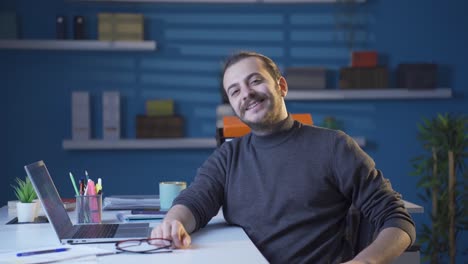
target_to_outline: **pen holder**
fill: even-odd
[[[76,196],[77,223],[80,224],[97,223],[101,223],[102,211],[102,194],[97,195],[80,195]]]

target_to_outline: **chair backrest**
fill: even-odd
[[[236,116],[223,116],[223,127],[217,128],[216,131],[216,135],[217,145],[219,146],[226,141],[228,141],[234,138],[244,136],[250,132],[250,128],[245,124]],[[313,125],[312,115],[308,113],[298,113],[296,114],[291,114],[292,118],[304,124]]]
[[[223,116],[223,136],[226,138],[230,138],[239,137],[249,133],[251,129],[245,124],[236,116]],[[298,113],[294,114],[290,114],[292,118],[304,124],[311,125],[313,124],[312,116],[308,113]]]

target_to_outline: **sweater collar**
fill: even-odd
[[[295,133],[293,133],[299,125],[299,123],[294,121],[290,114],[288,114],[288,117],[278,125],[278,129],[274,133],[267,135],[260,136],[255,134],[251,133],[251,141],[254,146],[259,147],[269,147],[277,145],[287,140],[287,139]]]

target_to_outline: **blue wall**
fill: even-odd
[[[250,4],[121,4],[73,3],[61,0],[46,1],[4,0],[0,4],[0,11],[15,11],[21,19],[20,34],[24,39],[53,39],[55,35],[54,17],[59,14],[67,15],[71,38],[71,20],[74,15],[85,15],[88,38],[96,38],[96,13],[101,12],[140,12],[145,14],[145,39],[157,40],[158,50],[153,52],[16,51],[0,50],[0,86],[5,95],[1,99],[1,111],[4,120],[0,134],[2,141],[1,166],[7,169],[0,173],[3,183],[13,183],[13,178],[25,176],[23,166],[40,159],[45,160],[62,196],[72,196],[73,192],[67,174],[69,170],[80,176],[86,168],[92,177],[104,177],[105,194],[151,194],[157,192],[157,182],[166,179],[191,181],[198,167],[212,150],[166,150],[66,151],[61,148],[62,140],[71,138],[70,105],[71,92],[77,90],[89,91],[92,97],[93,111],[93,137],[102,138],[100,109],[101,93],[108,90],[119,90],[123,97],[123,137],[135,138],[134,115],[144,113],[144,100],[158,98],[175,98],[177,112],[186,118],[186,135],[192,137],[214,137],[215,108],[221,102],[219,91],[219,71],[222,60],[233,51],[241,49],[252,49],[273,57],[281,67],[305,65],[321,65],[331,69],[330,87],[335,87],[337,69],[350,63],[346,35],[336,27],[336,6],[327,4],[296,4],[284,5]],[[359,101],[287,102],[290,112],[311,112],[318,125],[326,115],[333,115],[343,123],[344,130],[351,135],[366,137],[370,144],[365,150],[372,156],[396,189],[408,200],[425,205],[416,195],[416,178],[409,176],[411,158],[421,153],[422,149],[416,138],[416,124],[424,117],[431,117],[440,112],[468,113],[468,55],[468,37],[466,33],[468,3],[464,1],[420,0],[370,0],[357,9],[357,32],[356,49],[374,49],[379,51],[381,61],[394,70],[399,62],[434,62],[440,65],[439,87],[451,87],[456,95],[453,99]],[[0,204],[15,198],[8,184],[1,184]],[[427,220],[427,215],[415,216],[418,225]]]

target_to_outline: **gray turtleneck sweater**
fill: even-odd
[[[206,225],[222,206],[225,219],[228,223],[242,227],[253,242],[265,257],[272,263],[337,263],[352,258],[345,241],[345,218],[351,203],[357,208],[380,230],[387,227],[398,227],[408,233],[413,242],[415,238],[415,228],[412,220],[399,196],[376,168],[373,160],[359,148],[352,138],[342,132],[302,124],[289,117],[284,124],[291,129],[266,136],[257,136],[252,133],[225,143],[213,153],[199,169],[194,181],[173,203],[188,206],[196,220],[196,230]]]

